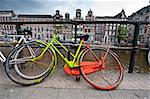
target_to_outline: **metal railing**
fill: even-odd
[[[69,21],[37,21],[39,22],[35,21],[37,22],[23,21],[18,21],[4,22],[0,22],[0,24],[13,24],[17,26],[19,26],[25,24],[70,24],[74,25],[75,35],[74,33],[75,37],[74,35],[75,39],[75,42],[77,42],[77,26],[80,24],[130,24],[135,26],[134,31],[132,46],[133,47],[128,48],[130,47],[126,48],[128,47],[121,47],[123,48],[117,47],[119,48],[115,47],[114,49],[124,50],[129,49],[127,50],[131,50],[130,62],[129,65],[128,72],[131,73],[133,72],[135,61],[136,52],[138,48],[137,46],[137,42],[139,33],[139,28],[141,24],[150,24],[150,22],[136,21],[128,21],[130,20],[124,21],[115,21],[117,20],[113,21],[75,21],[71,20]]]

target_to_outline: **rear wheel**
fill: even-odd
[[[49,49],[44,53],[45,54],[41,56],[43,57],[37,59],[33,61],[31,60],[37,57],[42,53],[46,46],[40,43],[34,42],[31,43],[28,43],[20,46],[18,49],[15,54],[14,59],[10,60],[11,64],[14,64],[14,67],[17,73],[22,77],[26,79],[34,79],[39,78],[45,74],[51,67],[52,66],[53,66],[54,59],[52,51]]]
[[[99,48],[92,48],[94,49],[89,49],[84,52],[83,53],[80,59],[80,67],[81,73],[84,79],[91,85],[95,88],[97,89],[104,90],[110,90],[115,88],[119,85],[122,80],[123,76],[123,68],[121,63],[117,57],[111,52],[113,51],[108,51],[108,54],[106,50],[107,49]],[[105,55],[106,57],[104,60]]]

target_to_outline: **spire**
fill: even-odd
[[[91,9],[88,11],[88,16],[92,16],[93,13]]]
[[[126,17],[124,9],[122,9],[121,14],[121,18],[123,19],[127,18]]]

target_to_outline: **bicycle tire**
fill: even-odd
[[[10,52],[6,60],[5,67],[5,71],[7,75],[10,79],[12,81],[17,84],[23,85],[24,86],[28,86],[37,84],[41,82],[51,74],[52,69],[41,77],[36,79],[31,80],[22,78],[20,75],[19,76],[14,67],[14,65],[10,64],[9,65],[9,60],[15,56],[12,55],[14,55],[17,48],[16,48]]]
[[[41,58],[35,61],[31,61],[32,58],[39,56],[43,51],[46,46],[40,43],[36,42],[31,42],[33,43],[27,43],[20,46],[16,51],[14,58],[15,62],[14,60],[14,67],[17,73],[22,77],[26,79],[35,79],[39,78],[45,74],[45,73],[49,71],[49,70],[53,64],[54,60],[53,53],[51,50],[52,49],[48,49]],[[31,57],[31,60],[30,58],[28,57]],[[33,54],[35,55],[30,55]],[[11,61],[13,61],[12,59]],[[16,65],[15,63],[16,61]]]
[[[114,53],[111,53],[113,52],[109,50],[109,51],[105,60],[103,63],[104,64],[98,64],[100,63],[99,61],[103,62],[102,61],[102,59],[106,52],[106,49],[102,48],[92,48],[84,51],[81,56],[79,61],[80,69],[82,75],[85,80],[91,85],[95,88],[101,90],[111,90],[116,88],[121,82],[123,78],[123,67],[121,63]],[[98,70],[88,73],[86,72],[86,68],[88,68],[91,66],[98,66],[93,68],[97,68]],[[97,61],[99,60],[95,57],[97,57],[101,60]],[[88,65],[89,67],[87,67]],[[92,54],[93,53],[95,54]]]

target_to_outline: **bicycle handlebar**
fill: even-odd
[[[31,30],[23,29],[25,30],[17,30],[17,35],[31,35],[32,37],[32,33]]]

